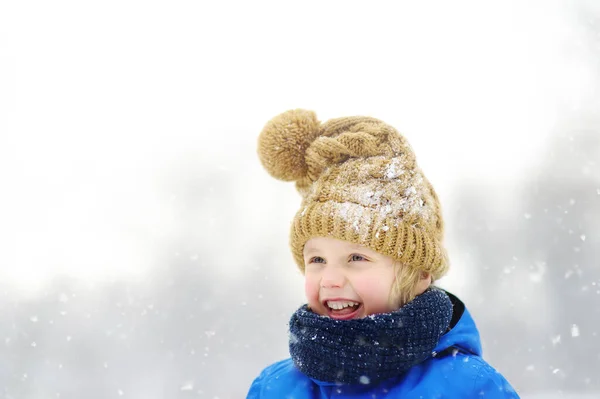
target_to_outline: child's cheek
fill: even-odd
[[[314,306],[319,303],[319,283],[317,279],[310,275],[305,275],[305,295],[309,305]]]
[[[368,280],[360,281],[355,288],[361,297],[369,314],[378,313],[383,313],[392,310],[392,304],[390,301],[390,295],[391,289],[390,285],[383,281],[379,280]]]

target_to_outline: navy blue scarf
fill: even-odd
[[[343,384],[370,384],[402,374],[431,355],[441,336],[447,331],[452,315],[453,306],[447,294],[439,289],[432,287],[395,312],[371,315],[361,319],[338,320],[312,312],[305,304],[294,313],[290,321],[290,354],[297,368],[307,376],[320,381]]]

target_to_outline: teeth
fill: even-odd
[[[338,310],[351,306],[355,306],[359,304],[358,303],[350,301],[327,301],[327,306],[333,309]]]

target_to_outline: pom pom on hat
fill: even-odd
[[[258,143],[258,154],[262,164],[269,173],[275,178],[286,181],[293,181],[298,180],[306,176],[308,168],[305,158],[306,148],[321,134],[320,124],[315,113],[311,111],[300,109],[287,111],[271,119],[265,126],[259,136]]]

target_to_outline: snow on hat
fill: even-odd
[[[441,278],[449,268],[446,251],[442,244],[443,236],[443,222],[439,200],[433,188],[417,165],[414,153],[405,138],[392,127],[375,118],[358,116],[332,119],[322,124],[318,121],[315,112],[296,108],[278,115],[266,124],[258,138],[258,153],[262,164],[273,177],[286,181],[295,181],[297,189],[302,196],[302,205],[292,221],[290,243],[295,260],[304,273],[303,249],[306,242],[313,237],[331,237],[365,246],[418,270],[431,273],[434,280]]]

